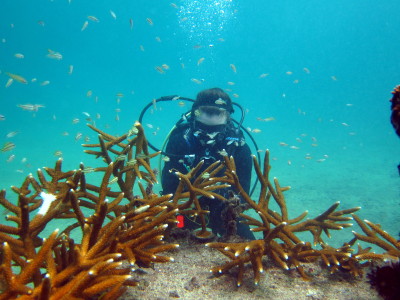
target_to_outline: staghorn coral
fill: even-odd
[[[219,201],[230,201],[217,193],[219,189],[233,187],[251,208],[258,212],[260,220],[241,214],[245,221],[263,234],[263,239],[239,243],[210,243],[206,245],[219,250],[232,261],[211,270],[217,274],[227,272],[235,266],[239,268],[238,285],[240,285],[248,262],[253,266],[255,282],[259,282],[263,268],[263,257],[268,256],[286,270],[293,265],[305,280],[310,278],[302,268],[302,264],[320,259],[333,271],[346,270],[355,275],[361,275],[362,261],[394,257],[399,257],[399,244],[377,225],[367,221],[362,221],[354,214],[359,208],[336,211],[339,203],[334,204],[322,214],[313,219],[304,220],[306,212],[290,220],[283,194],[289,187],[281,187],[275,178],[272,184],[268,178],[270,168],[267,151],[262,169],[254,157],[254,163],[261,190],[257,201],[252,200],[242,189],[236,175],[234,160],[225,156],[224,162],[216,162],[200,173],[202,162],[186,175],[172,170],[180,179],[180,183],[174,195],[157,196],[143,186],[141,180],[151,186],[157,181],[149,161],[159,153],[150,154],[142,126],[137,123],[128,132],[120,137],[111,136],[90,125],[92,129],[99,133],[99,143],[83,146],[100,149],[84,151],[104,160],[106,167],[87,168],[81,163],[78,170],[62,171],[62,159],[58,160],[54,168],[45,168],[37,173],[38,181],[30,174],[20,187],[11,187],[18,196],[18,205],[11,203],[6,197],[6,191],[0,191],[0,204],[12,213],[6,218],[9,224],[0,224],[0,281],[2,285],[1,299],[11,299],[19,297],[27,299],[115,299],[125,292],[126,287],[136,285],[129,273],[137,266],[149,266],[153,263],[172,261],[170,257],[158,254],[176,248],[177,244],[164,243],[162,239],[176,224],[175,214],[193,215],[199,219],[202,228],[194,234],[201,240],[210,238],[205,219],[208,212],[201,207],[199,198],[204,196]],[[327,246],[320,235],[324,232],[328,237],[331,231],[348,227],[353,216],[366,235],[355,234],[355,238],[338,249]],[[57,219],[69,219],[71,224],[54,232],[44,240],[44,230],[52,226],[52,221]],[[385,254],[370,253],[370,248],[362,249],[359,245],[357,253],[352,248],[357,240],[372,243],[386,250]],[[314,249],[311,244],[301,241],[295,233],[309,230],[314,238],[314,244],[320,244],[323,249]],[[98,186],[88,183],[91,172],[102,172],[102,183]],[[268,206],[272,199],[279,205],[280,213],[273,211]],[[72,237],[79,231],[82,235],[79,243]],[[132,194],[135,186],[139,187],[142,196]],[[226,173],[220,177],[214,177],[222,168]],[[126,260],[130,265],[121,265]]]
[[[258,179],[261,184],[261,190],[257,202],[251,199],[243,190],[236,175],[234,163],[232,159],[225,158],[225,164],[227,168],[225,174],[228,179],[236,188],[248,205],[258,213],[260,221],[244,214],[240,215],[246,219],[245,223],[254,226],[253,232],[263,232],[263,239],[239,243],[226,243],[216,242],[205,244],[209,247],[215,248],[230,259],[226,264],[212,268],[211,272],[216,275],[222,274],[237,266],[238,270],[237,286],[241,286],[246,264],[251,263],[254,274],[254,280],[257,285],[264,269],[262,261],[263,257],[267,256],[281,267],[288,270],[293,265],[303,278],[308,281],[310,278],[303,269],[302,264],[315,261],[319,258],[333,272],[339,269],[348,271],[355,276],[362,275],[362,261],[378,259],[384,259],[388,257],[400,257],[398,250],[399,246],[392,237],[375,225],[366,221],[371,230],[353,213],[359,210],[359,207],[338,211],[339,202],[335,203],[324,212],[315,218],[302,221],[306,216],[307,211],[293,219],[289,218],[287,207],[283,192],[289,189],[289,187],[281,187],[277,179],[273,179],[273,185],[269,178],[269,152],[266,150],[263,171],[254,156],[253,159]],[[331,247],[324,243],[321,235],[323,231],[329,238],[331,230],[340,230],[353,225],[347,222],[354,218],[368,236],[355,233],[355,238],[338,249]],[[373,243],[388,251],[386,254],[379,254],[371,253],[369,248],[363,249],[359,246],[357,254],[352,247],[357,239]],[[297,237],[295,233],[309,231],[314,238],[314,245],[320,245],[322,249],[314,249],[310,243],[302,241]],[[280,212],[273,211],[269,207],[271,199],[275,201],[280,208]],[[380,234],[388,243],[377,237],[376,233]]]
[[[13,299],[21,296],[30,299],[88,299],[92,297],[107,299],[116,299],[122,294],[127,286],[135,285],[129,274],[136,265],[147,266],[154,262],[169,262],[172,258],[159,255],[160,252],[176,248],[177,244],[167,244],[162,241],[164,232],[170,223],[174,224],[176,209],[165,209],[171,195],[159,196],[145,194],[142,198],[133,196],[131,192],[137,177],[154,182],[155,178],[154,173],[146,167],[146,158],[140,158],[138,164],[148,171],[138,171],[138,167],[126,169],[120,168],[120,160],[112,161],[105,160],[109,166],[88,171],[82,164],[78,170],[62,172],[62,159],[58,160],[54,169],[44,168],[50,179],[46,177],[42,170],[38,170],[38,182],[31,174],[26,178],[21,187],[11,187],[18,196],[18,206],[7,200],[5,190],[0,192],[0,204],[14,214],[5,218],[16,226],[0,224],[1,257],[0,278],[4,286],[0,299]],[[135,149],[137,155],[146,153],[146,142],[141,130],[141,125],[137,124],[135,135],[118,155],[131,155],[131,146]],[[43,230],[47,227],[51,227],[51,221],[57,219],[71,219],[73,223],[61,231],[55,230],[46,240],[41,237]],[[104,172],[100,187],[87,184],[86,173],[93,171]],[[101,156],[108,157],[113,145],[121,145],[123,139],[102,143],[100,138]],[[112,175],[117,178],[121,191],[113,192],[109,187],[113,182]],[[83,234],[80,243],[76,243],[72,236],[78,229]],[[122,267],[122,261],[128,261],[130,266]],[[128,199],[128,204],[120,204],[124,198]]]

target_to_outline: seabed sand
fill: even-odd
[[[228,260],[222,254],[201,244],[180,243],[180,247],[176,250],[165,254],[173,256],[175,262],[155,264],[152,268],[142,268],[132,273],[135,279],[139,282],[138,286],[130,288],[121,298],[126,300],[131,299],[172,299],[176,298],[185,299],[298,299],[305,299],[381,299],[375,290],[371,288],[365,276],[369,269],[365,269],[363,278],[355,278],[348,273],[340,272],[330,274],[329,270],[317,263],[304,265],[305,270],[312,275],[312,281],[304,281],[296,270],[286,271],[278,267],[274,263],[264,260],[264,272],[258,285],[254,285],[252,269],[250,263],[247,267],[242,285],[237,288],[236,281],[236,269],[227,274],[217,277],[211,274],[209,270],[214,266],[221,265]]]

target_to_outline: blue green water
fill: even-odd
[[[278,177],[282,185],[289,185],[293,188],[286,193],[290,215],[295,216],[307,209],[313,218],[336,201],[341,201],[341,208],[361,206],[360,216],[380,224],[392,235],[397,236],[400,229],[399,206],[399,176],[396,166],[400,160],[400,141],[389,123],[391,90],[400,82],[400,42],[399,38],[400,26],[396,13],[398,6],[396,1],[324,1],[216,1],[212,0],[171,2],[155,0],[113,1],[43,0],[39,1],[3,0],[0,5],[0,112],[5,118],[0,124],[0,146],[7,142],[15,142],[15,149],[0,154],[0,185],[11,199],[10,185],[21,185],[25,176],[44,166],[53,166],[57,158],[54,153],[61,150],[65,170],[77,168],[82,161],[88,166],[103,166],[102,162],[83,153],[81,145],[85,138],[96,143],[97,135],[86,127],[85,113],[89,114],[99,128],[116,136],[125,133],[137,119],[143,106],[155,98],[174,94],[194,98],[199,90],[217,86],[229,90],[232,99],[244,107],[247,113],[244,126],[260,132],[253,134],[260,150],[271,149],[272,176]],[[188,106],[182,107],[175,102],[158,105],[157,110],[146,115],[144,122],[148,137],[153,144],[160,146],[171,127]],[[22,76],[29,82],[25,84],[15,81],[7,88],[7,72]],[[46,106],[36,112],[24,111],[17,104],[38,104]],[[347,234],[340,232],[335,235],[339,244],[351,238],[350,229]],[[49,49],[62,55],[60,60],[48,58]],[[164,64],[170,68],[162,74],[155,69]],[[14,137],[6,137],[8,132],[18,131]],[[265,122],[257,120],[272,117],[273,121]],[[82,139],[75,141],[77,133],[82,133]],[[81,122],[72,124],[77,117]]]

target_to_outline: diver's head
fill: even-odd
[[[230,119],[230,114],[234,112],[231,99],[222,89],[218,88],[213,88],[199,92],[195,101],[192,107],[192,115],[196,121],[208,126],[212,126],[223,125],[227,124]]]

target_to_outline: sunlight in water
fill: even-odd
[[[190,40],[194,42],[213,42],[220,37],[222,32],[227,29],[227,25],[232,23],[231,21],[235,19],[235,15],[238,10],[235,8],[236,4],[231,0],[183,0],[178,13],[178,19],[180,27],[186,32]]]

